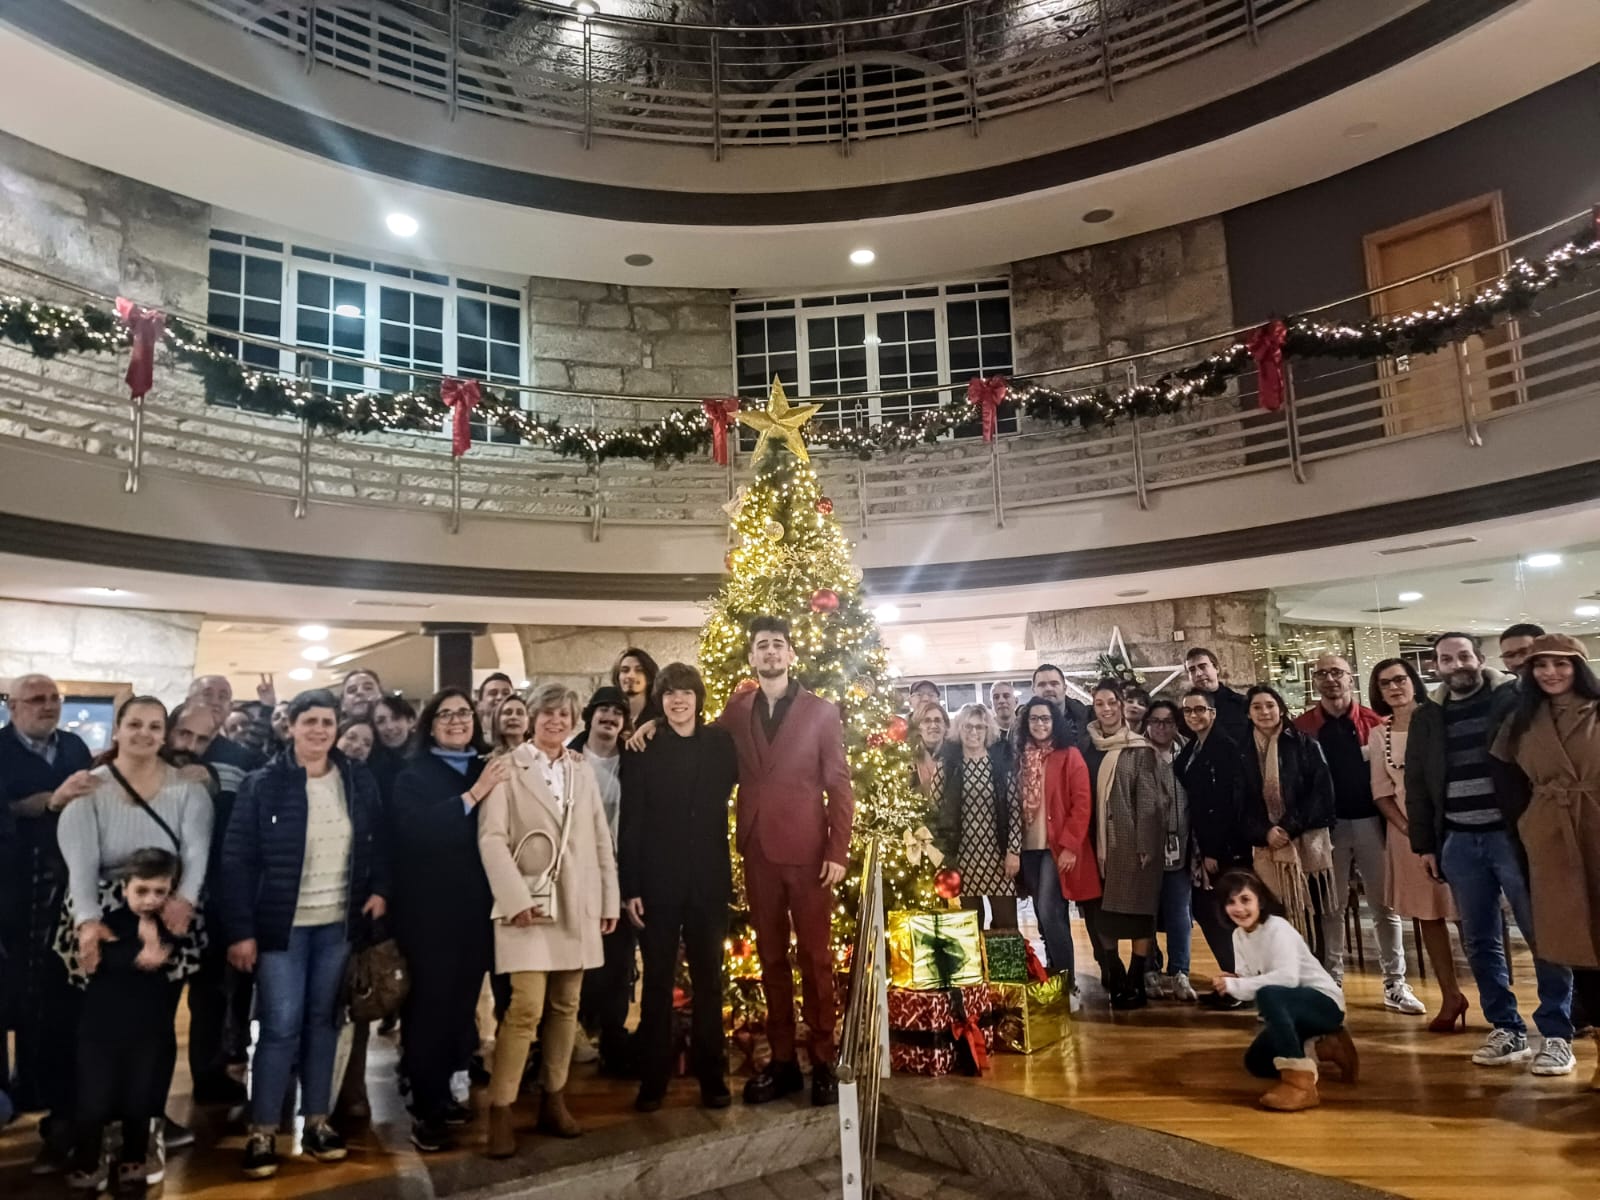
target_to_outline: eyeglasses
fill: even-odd
[[[1053,717],[1047,713],[1035,713],[1029,715],[1029,724],[1043,724],[1048,725],[1053,724]]]
[[[1146,722],[1147,727],[1157,726],[1166,727],[1175,727],[1175,721],[1169,718],[1148,718]]]
[[[1312,672],[1312,678],[1321,680],[1334,679],[1346,676],[1348,672],[1342,669],[1317,669]]]
[[[1386,689],[1399,687],[1409,682],[1409,677],[1405,675],[1391,677],[1381,678],[1377,681],[1379,686]]]
[[[1184,706],[1181,711],[1186,716],[1200,714],[1211,711],[1208,705],[1200,704],[1202,705]]]
[[[442,710],[436,713],[435,720],[442,723],[465,722],[470,722],[474,715],[471,709],[458,709],[456,710]]]

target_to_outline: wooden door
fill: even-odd
[[[1414,277],[1473,255],[1479,256],[1453,269],[1463,296],[1470,296],[1477,286],[1501,274],[1507,265],[1505,253],[1483,253],[1506,241],[1499,193],[1492,193],[1370,235],[1363,239],[1370,287],[1377,289],[1392,281],[1411,280],[1370,297],[1372,314],[1386,316],[1421,309],[1451,294],[1451,270]],[[1462,424],[1460,357],[1452,347],[1380,362],[1386,434],[1392,436]],[[1517,402],[1513,323],[1506,323],[1466,341],[1468,387],[1477,416]]]

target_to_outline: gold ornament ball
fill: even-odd
[[[782,523],[775,519],[769,519],[764,526],[764,531],[768,539],[775,541],[782,540],[785,534],[785,529]]]

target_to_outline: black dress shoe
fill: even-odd
[[[1145,1008],[1149,1003],[1147,994],[1141,982],[1138,986],[1129,986],[1113,995],[1111,999],[1111,1006],[1113,1010],[1124,1011]]]
[[[818,1107],[835,1105],[838,1101],[838,1082],[831,1068],[825,1064],[819,1064],[814,1067],[812,1078],[812,1104]]]
[[[636,1098],[634,1105],[635,1110],[641,1113],[653,1113],[659,1111],[663,1104],[663,1098],[658,1095],[645,1093],[641,1091]]]
[[[743,1093],[744,1103],[754,1105],[763,1104],[800,1091],[804,1088],[804,1078],[797,1063],[792,1060],[785,1062],[771,1061],[756,1075],[746,1082]]]
[[[725,1082],[720,1079],[710,1083],[702,1083],[701,1088],[701,1107],[708,1109],[723,1109],[729,1107],[732,1101],[731,1093]]]

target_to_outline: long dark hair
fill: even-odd
[[[1248,890],[1257,896],[1262,920],[1269,916],[1284,917],[1286,911],[1281,901],[1256,873],[1245,868],[1227,871],[1216,883],[1216,893],[1225,905],[1241,891]]]
[[[1532,671],[1536,658],[1553,656],[1545,654],[1535,654],[1530,656],[1519,671],[1518,701],[1512,717],[1509,732],[1511,750],[1515,752],[1522,737],[1530,727],[1539,709],[1549,702],[1549,697],[1538,684]],[[1600,682],[1587,662],[1574,656],[1569,656],[1574,666],[1573,693],[1584,700],[1600,700]]]
[[[483,738],[483,732],[479,726],[474,698],[468,690],[456,687],[447,687],[435,693],[428,699],[419,715],[414,737],[418,753],[427,753],[437,745],[433,730],[439,709],[447,699],[456,698],[463,700],[472,711],[471,724],[471,735],[467,748],[481,755],[488,753]]]
[[[1402,667],[1409,678],[1414,692],[1415,703],[1419,706],[1429,702],[1425,685],[1414,665],[1404,658],[1388,658],[1375,665],[1369,676],[1369,706],[1380,715],[1387,717],[1394,715],[1392,705],[1388,702],[1379,683],[1379,675],[1396,665]]]
[[[1019,709],[1014,721],[1013,737],[1015,749],[1014,765],[1019,771],[1027,747],[1032,741],[1028,716],[1035,708],[1042,707],[1049,711],[1052,719],[1051,744],[1053,749],[1065,749],[1074,745],[1071,728],[1063,711],[1049,701],[1041,697],[1032,697]]]

